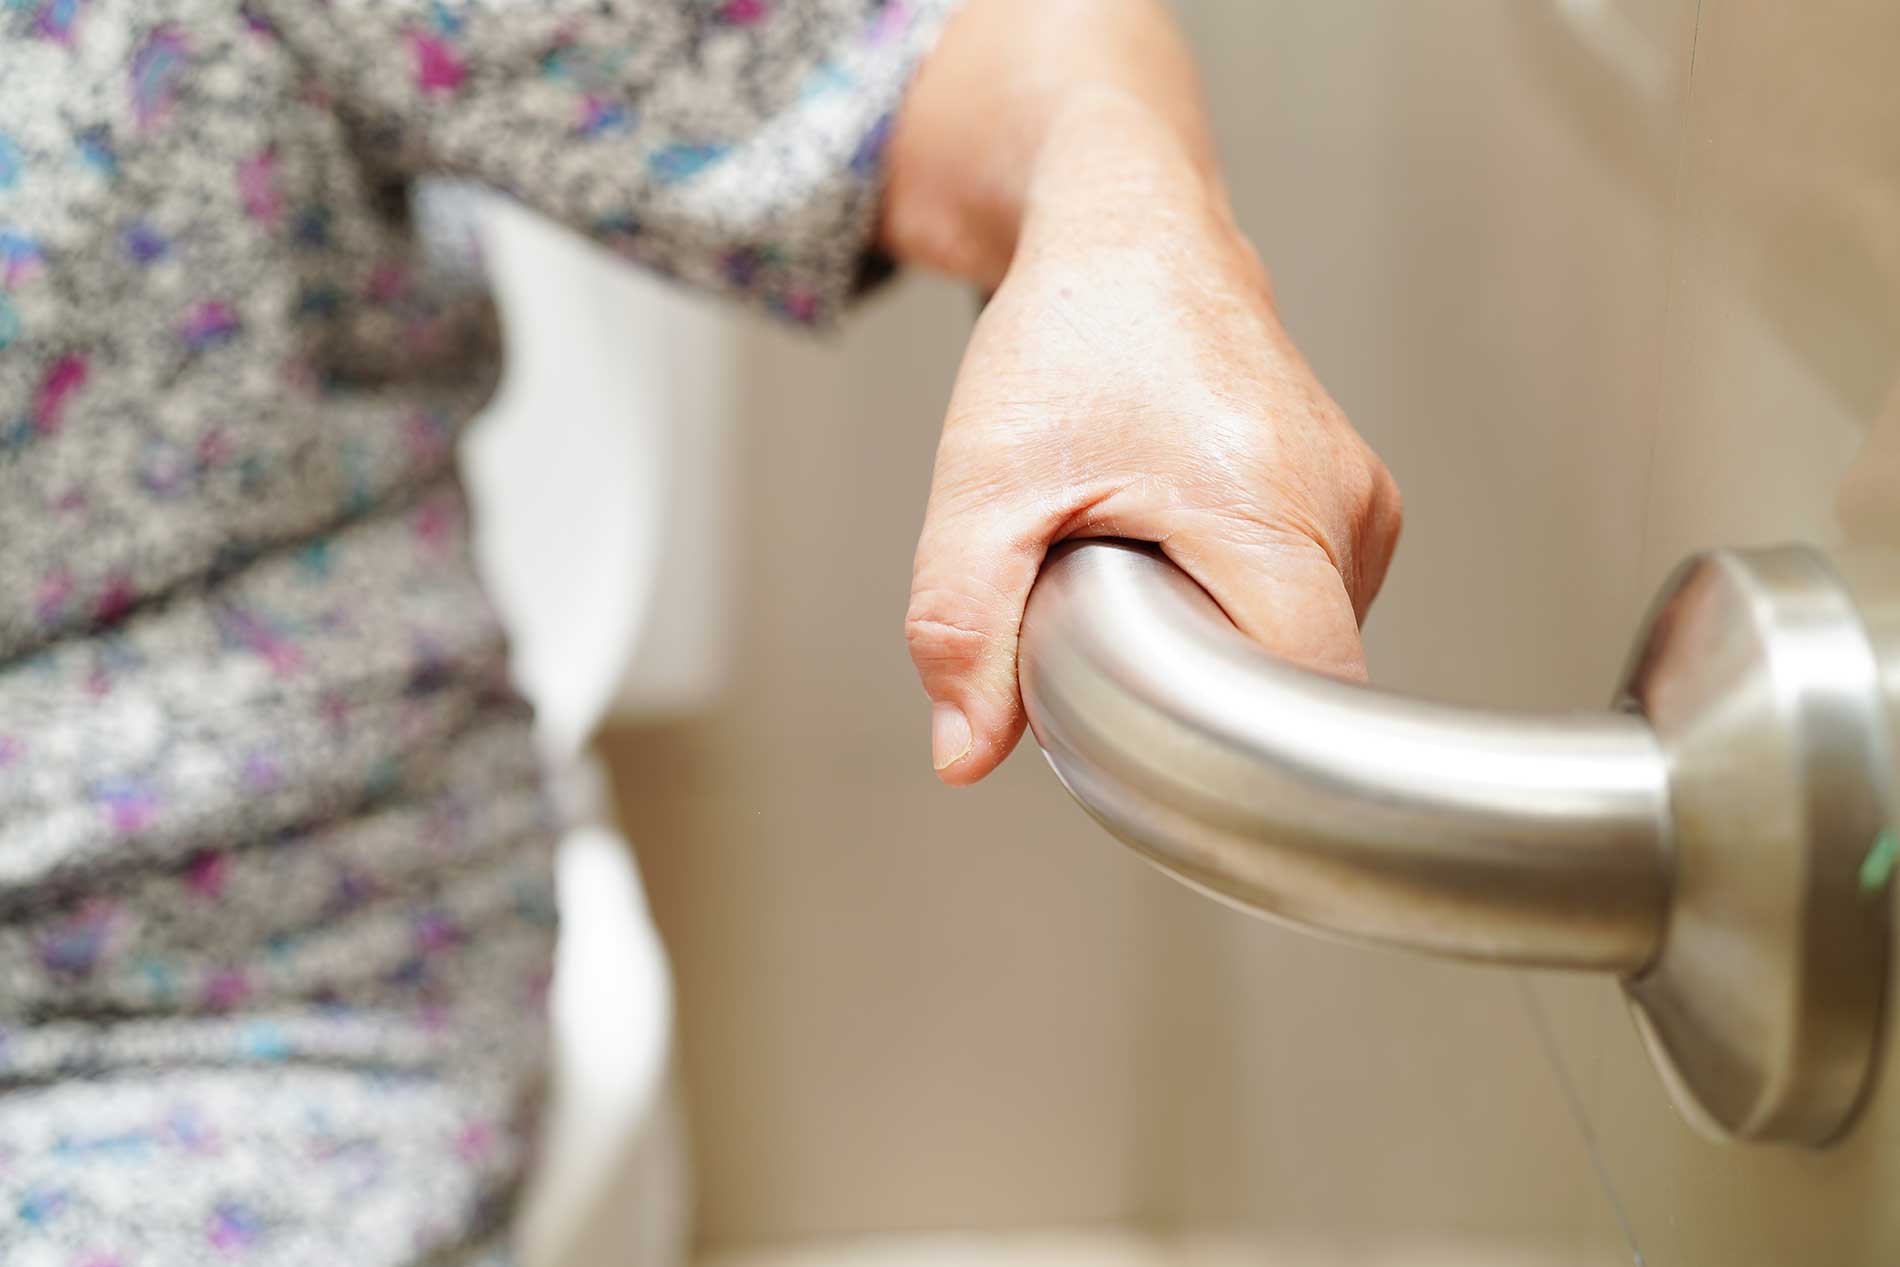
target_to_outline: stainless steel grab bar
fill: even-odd
[[[1032,730],[1065,787],[1108,829],[1175,877],[1244,908],[1326,932],[1481,961],[1614,972],[1625,980],[1642,1030],[1680,1102],[1696,1121],[1725,1135],[1823,1143],[1849,1122],[1872,1072],[1888,958],[1888,886],[1868,892],[1869,861],[1888,848],[1900,779],[1900,560],[1868,555],[1840,573],[1812,550],[1717,552],[1684,565],[1655,607],[1615,712],[1560,716],[1511,715],[1424,702],[1300,670],[1271,656],[1237,632],[1206,593],[1150,546],[1088,540],[1053,551],[1029,600],[1021,633],[1020,683]]]

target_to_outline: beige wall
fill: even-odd
[[[624,810],[679,977],[684,1078],[696,1137],[704,1239],[720,1247],[865,1231],[1114,1221],[1253,1227],[1347,1241],[1424,1233],[1571,1246],[1583,1262],[1627,1262],[1631,1254],[1587,1141],[1602,1136],[1610,1185],[1665,1264],[1747,1263],[1746,1243],[1715,1259],[1671,1205],[1683,1193],[1693,1230],[1762,1183],[1818,1190],[1815,1168],[1714,1156],[1669,1119],[1610,987],[1431,963],[1298,937],[1209,904],[1144,868],[1071,808],[1031,747],[977,791],[946,792],[928,774],[925,712],[898,633],[937,421],[971,307],[954,288],[914,278],[870,306],[834,346],[749,327],[744,335],[742,664],[726,702],[695,722],[608,736]],[[1293,333],[1407,490],[1408,536],[1368,635],[1376,678],[1436,695],[1519,706],[1600,706],[1656,573],[1710,533],[1821,532],[1815,482],[1836,478],[1882,385],[1825,363],[1838,338],[1790,354],[1787,382],[1834,384],[1836,425],[1810,449],[1809,493],[1778,494],[1773,464],[1701,462],[1723,407],[1704,380],[1732,381],[1789,337],[1723,344],[1714,363],[1692,354],[1735,303],[1704,290],[1670,294],[1725,266],[1687,263],[1669,225],[1684,201],[1720,203],[1715,177],[1677,165],[1696,32],[1693,0],[1610,6],[1628,20],[1579,35],[1550,3],[1410,0],[1348,4],[1202,0],[1183,9],[1202,55],[1241,218],[1269,261]],[[1747,29],[1765,6],[1704,0],[1703,10]],[[1877,284],[1843,330],[1892,317]],[[1868,1144],[1850,1186],[1881,1172]],[[1827,1244],[1872,1245],[1854,1228]]]

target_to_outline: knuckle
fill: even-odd
[[[1385,466],[1374,456],[1372,460],[1373,487],[1366,504],[1364,517],[1366,525],[1365,534],[1374,548],[1389,556],[1399,537],[1404,515],[1403,497],[1397,483]]]
[[[944,589],[925,589],[913,595],[905,620],[905,636],[910,655],[919,670],[959,673],[979,666],[990,656],[996,637],[984,613],[969,598]]]
[[[972,667],[983,660],[989,639],[983,631],[959,626],[927,617],[910,617],[905,623],[906,642],[913,661],[920,667],[955,669]]]
[[[1349,504],[1354,511],[1364,515],[1378,502],[1383,466],[1381,461],[1365,442],[1355,437],[1352,446],[1341,463],[1342,470],[1341,483]]]
[[[1339,482],[1347,524],[1354,549],[1382,553],[1396,538],[1402,511],[1402,503],[1397,484],[1380,458],[1364,441],[1355,437],[1353,450],[1343,462]]]

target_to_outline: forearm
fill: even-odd
[[[1226,209],[1192,60],[1162,0],[968,0],[922,68],[904,102],[891,144],[888,185],[880,225],[880,242],[894,257],[993,288],[1001,281],[1031,216],[1080,226],[1098,218],[1168,214],[1173,208],[1225,220]]]

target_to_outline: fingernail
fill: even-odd
[[[932,749],[934,769],[941,771],[956,763],[969,753],[973,743],[971,727],[963,712],[953,705],[940,702],[932,708]]]

